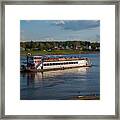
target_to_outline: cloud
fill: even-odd
[[[61,20],[59,21],[60,20],[56,21],[55,22],[54,21],[55,25],[59,26],[63,29],[68,30],[76,30],[74,31],[79,30],[89,29],[93,28],[101,26],[100,25],[100,21],[98,20],[63,20],[65,21]]]
[[[64,25],[65,23],[65,21],[63,20],[57,20],[53,21],[53,24],[58,25]]]

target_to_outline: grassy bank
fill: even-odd
[[[68,54],[95,54],[100,52],[98,51],[86,51],[72,50],[58,50],[46,51],[42,51],[36,50],[38,51],[22,51],[21,50],[20,55],[24,56],[28,54],[26,53],[31,53],[33,55],[58,55],[63,54],[61,55]]]

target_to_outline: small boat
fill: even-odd
[[[61,70],[73,68],[82,67],[90,67],[91,65],[90,60],[87,58],[70,57],[58,57],[60,56],[52,58],[45,56],[29,56],[29,59],[27,55],[27,65],[25,66],[26,65],[21,65],[21,72],[41,72],[53,70],[58,70],[62,69]]]

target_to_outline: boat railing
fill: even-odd
[[[59,61],[67,61],[80,60],[85,60],[85,58],[47,58],[49,59],[44,59],[45,63],[46,62]]]

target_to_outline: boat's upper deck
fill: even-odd
[[[83,60],[87,60],[87,58],[48,58],[44,59],[45,62],[49,62],[62,61],[70,61]]]
[[[47,62],[51,62],[64,61],[71,61],[84,60],[88,60],[88,58],[72,57],[51,57],[43,56],[45,57],[39,56],[33,56],[33,60],[36,61],[37,61],[41,62],[39,61],[43,62],[41,61]]]

